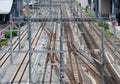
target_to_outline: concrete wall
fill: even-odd
[[[111,12],[111,0],[99,0],[99,7],[98,10],[99,8],[98,14],[99,12],[99,16],[108,16]]]

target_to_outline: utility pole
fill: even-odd
[[[104,49],[105,49],[104,46],[104,27],[102,27],[101,30],[101,35],[102,33],[101,40],[101,76],[102,84],[104,84],[104,58],[105,60]]]
[[[52,28],[52,0],[50,0],[50,20],[51,20],[50,24],[50,28]],[[45,3],[44,2],[44,4],[45,4]]]
[[[35,10],[34,7],[35,9],[34,4],[34,0],[31,1],[32,5],[33,14],[35,14]]]
[[[13,37],[12,36],[13,29],[12,22],[13,24],[12,18],[12,14],[10,14],[10,54],[11,52],[10,59],[10,63],[13,64],[12,58],[13,56],[12,50],[13,52],[13,48],[12,45],[13,47],[12,41]]]
[[[116,19],[115,12],[114,8],[115,10],[115,2],[116,1],[112,0],[112,15],[114,18],[114,22],[113,20],[112,24],[114,35],[114,64],[116,64],[116,29],[115,25]]]
[[[82,38],[83,28],[81,27],[83,27],[82,23],[83,23],[81,19],[80,24],[80,32],[81,30],[80,37],[80,45],[82,45]],[[80,18],[82,18],[82,8],[80,8]]]
[[[19,50],[21,50],[21,49],[20,36],[21,36],[20,33],[21,33],[20,30],[20,21],[18,24],[19,29],[18,33],[19,45]],[[18,16],[20,19],[21,13],[20,10],[21,12],[20,7],[21,9],[20,3],[21,5],[20,0],[17,2],[17,3],[19,7],[17,8],[19,8],[18,12]]]
[[[63,52],[62,53],[63,49],[63,33],[62,20],[62,0],[60,0],[60,52],[61,50],[60,55],[60,84],[64,84],[64,65]]]
[[[73,14],[72,13],[73,13],[72,6],[73,0],[71,0],[71,17],[71,19]]]
[[[31,27],[31,22],[29,20],[28,25],[28,35],[29,47],[29,62],[28,60],[29,66],[29,84],[33,83],[32,82],[32,78],[31,73],[32,75],[31,69],[32,64],[31,66],[31,60],[32,52],[31,51],[32,49],[31,44],[32,46],[31,42],[32,44],[31,39],[31,30],[32,32]]]

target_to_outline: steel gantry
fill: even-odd
[[[13,50],[12,47],[12,31],[10,33],[10,45],[11,43],[10,48],[11,48],[10,51],[5,51],[7,50],[0,51],[1,52],[6,52],[11,53],[10,63],[11,62],[12,64],[12,57],[13,53],[17,53],[15,52],[21,53],[25,52],[29,53],[29,63],[28,61],[29,65],[29,83],[32,83],[32,79],[31,74],[32,76],[31,69],[32,65],[31,64],[31,54],[34,53],[59,53],[60,55],[60,84],[64,84],[65,83],[64,78],[65,78],[64,75],[64,62],[63,53],[67,51],[63,50],[63,25],[62,27],[63,22],[74,22],[78,23],[81,22],[81,26],[82,26],[82,22],[88,22],[103,21],[114,21],[116,20],[115,17],[110,17],[112,18],[106,17],[101,17],[87,18],[83,18],[82,15],[82,8],[80,12],[81,14],[81,16],[79,17],[75,17],[69,18],[63,17],[62,10],[62,4],[65,2],[62,0],[56,2],[52,2],[54,1],[50,0],[50,4],[44,4],[38,5],[42,7],[48,6],[46,7],[50,7],[50,15],[51,17],[49,18],[32,18],[14,17],[11,16],[10,19],[10,23],[11,23],[10,27],[11,29],[9,30],[14,30],[12,28],[13,21],[15,23],[22,22],[20,23],[24,22],[22,23],[28,23],[28,34],[29,50],[20,50],[20,46],[21,46],[20,42],[19,43],[19,50]],[[32,50],[31,43],[32,43],[31,40],[31,27],[30,23],[33,22],[56,22],[60,23],[60,50],[52,50],[54,51],[48,50]],[[104,84],[104,28],[101,29],[103,29],[102,31],[101,44],[102,42],[101,47],[102,49],[101,54],[102,52],[101,59],[101,74],[102,84]],[[52,17],[52,11],[52,7],[60,7],[60,17],[56,18]],[[114,35],[114,47],[116,51],[115,39],[116,39]],[[96,8],[96,16],[98,16],[98,8]],[[22,30],[19,29],[19,41],[20,41],[20,33]],[[72,3],[73,2],[72,0],[67,2],[71,3],[71,7],[73,5]],[[60,5],[55,5],[52,3],[60,3]],[[95,3],[98,3],[98,0],[93,0],[97,2]],[[116,55],[113,57],[115,57],[114,59],[116,60]],[[114,34],[116,34],[115,31],[114,29]],[[114,4],[113,7],[114,9]],[[37,4],[36,6],[38,6]],[[77,13],[76,11],[75,13]],[[78,8],[77,9],[78,11]],[[114,15],[114,12],[113,13]]]

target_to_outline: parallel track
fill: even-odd
[[[6,61],[7,61],[11,54],[7,53],[6,53],[2,55],[0,59],[0,66],[1,68]],[[19,39],[18,39],[13,43],[14,45],[13,44],[13,49],[14,51],[19,44]],[[22,41],[27,33],[28,32],[22,32],[21,36],[20,41]],[[10,49],[9,47],[8,52]]]
[[[11,77],[10,83],[13,83],[17,81],[19,83],[20,83],[25,72],[28,66],[29,62],[29,55],[30,54],[26,53],[22,61],[15,72],[15,73],[12,78]],[[42,23],[38,30],[38,31],[35,36],[34,38],[37,38],[37,39],[33,39],[32,44],[32,46],[34,45],[34,47],[32,47],[33,49],[34,51],[35,47],[35,45],[37,45],[39,39],[38,38],[40,38],[40,36],[46,23]],[[33,54],[32,52],[31,55]]]

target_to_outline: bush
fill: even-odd
[[[7,45],[8,40],[6,39],[1,39],[0,42],[0,49],[3,45]]]
[[[108,30],[105,30],[105,33],[107,37],[113,38],[114,36],[114,34]]]
[[[32,16],[32,11],[31,14],[30,14],[26,16],[25,15],[25,19],[30,19]]]
[[[16,29],[20,26],[21,27],[25,25],[25,22],[23,22],[19,24],[16,24]]]
[[[103,27],[103,22],[99,21],[98,24],[98,26]]]
[[[109,29],[109,25],[105,23],[104,22],[104,27],[106,30]]]
[[[92,13],[88,13],[87,16],[92,17],[94,17]]]
[[[81,3],[79,3],[79,7],[81,7]]]
[[[6,32],[5,34],[5,38],[10,38],[10,32]]]
[[[85,7],[85,12],[88,13],[88,6]]]
[[[17,35],[17,30],[16,32],[17,28],[18,27],[14,27],[12,33],[12,37],[18,36]],[[10,29],[9,31],[5,33],[5,38],[10,38]]]
[[[13,26],[13,30],[15,30],[19,27],[16,26],[14,28]]]
[[[107,30],[109,29],[109,25],[106,23],[104,23],[100,21],[99,23],[98,21],[98,26],[106,28],[104,29]]]

